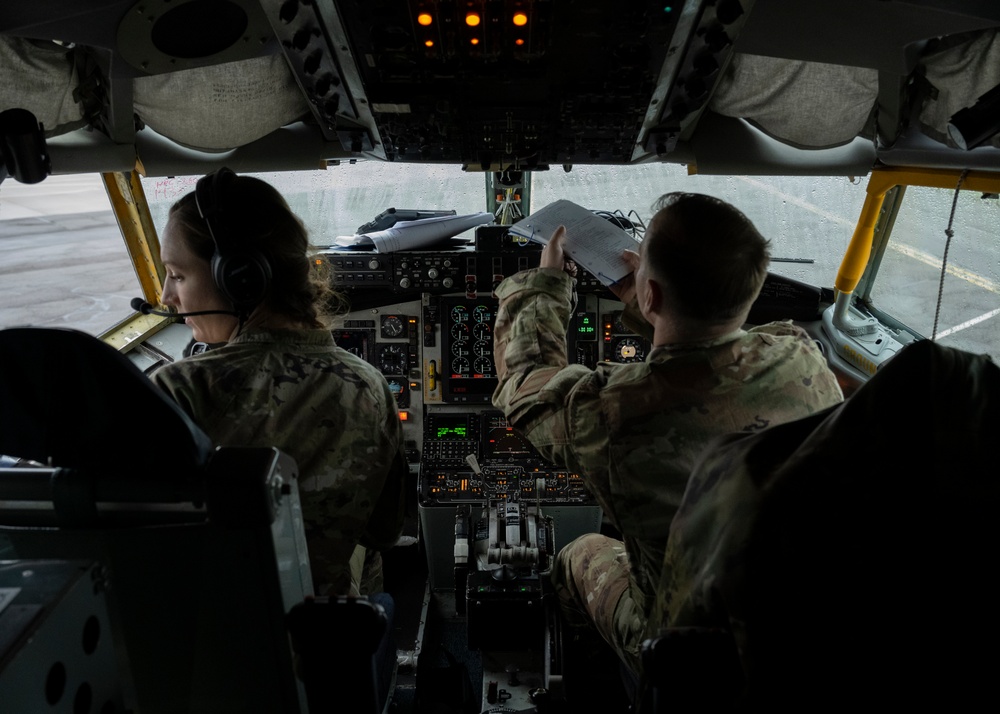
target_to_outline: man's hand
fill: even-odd
[[[617,282],[609,286],[612,293],[616,295],[621,302],[627,305],[636,299],[635,280],[635,274],[639,264],[639,254],[630,250],[624,250],[622,256],[627,265],[631,268],[631,272],[626,276]]]
[[[566,257],[563,247],[566,236],[566,230],[564,226],[559,226],[554,233],[552,237],[545,246],[541,254],[539,267],[544,268],[554,268],[559,270],[563,270],[573,277],[576,277],[578,270],[577,266],[574,261]]]

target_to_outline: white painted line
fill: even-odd
[[[751,185],[764,192],[776,196],[789,203],[815,214],[832,222],[849,227],[853,230],[857,223],[856,219],[852,220],[838,216],[823,210],[803,199],[780,191],[773,186],[750,177],[744,176],[738,176],[737,179]]]
[[[948,265],[946,273],[991,292],[1000,295],[1000,285],[993,281],[963,268]],[[942,260],[910,245],[890,243],[889,248],[919,261],[940,271]]]
[[[976,325],[1000,314],[1000,307],[991,311],[953,327],[938,333],[937,338],[939,339]]]

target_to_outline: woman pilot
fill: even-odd
[[[323,317],[332,292],[313,272],[306,229],[276,189],[261,180],[222,169],[199,179],[196,189],[172,205],[161,241],[161,259],[167,272],[161,301],[183,313],[200,313],[183,318],[196,340],[219,346],[159,368],[152,377],[219,446],[274,446],[296,460],[307,543],[315,594],[368,594],[382,590],[380,551],[394,545],[402,530],[405,463],[401,425],[393,398],[384,378],[372,365],[336,346]]]

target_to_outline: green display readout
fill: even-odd
[[[437,438],[439,439],[451,436],[462,438],[466,438],[466,425],[453,427],[443,426],[437,427]]]
[[[576,316],[576,328],[578,335],[585,336],[593,336],[596,332],[596,313],[578,313]]]

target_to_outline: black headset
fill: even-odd
[[[224,167],[199,179],[195,191],[196,206],[201,217],[205,222],[215,247],[211,262],[212,274],[216,284],[227,299],[231,301],[242,319],[249,315],[264,299],[271,281],[272,271],[269,261],[260,251],[245,245],[233,237],[226,223],[224,207],[233,189],[237,176],[232,170]]]

